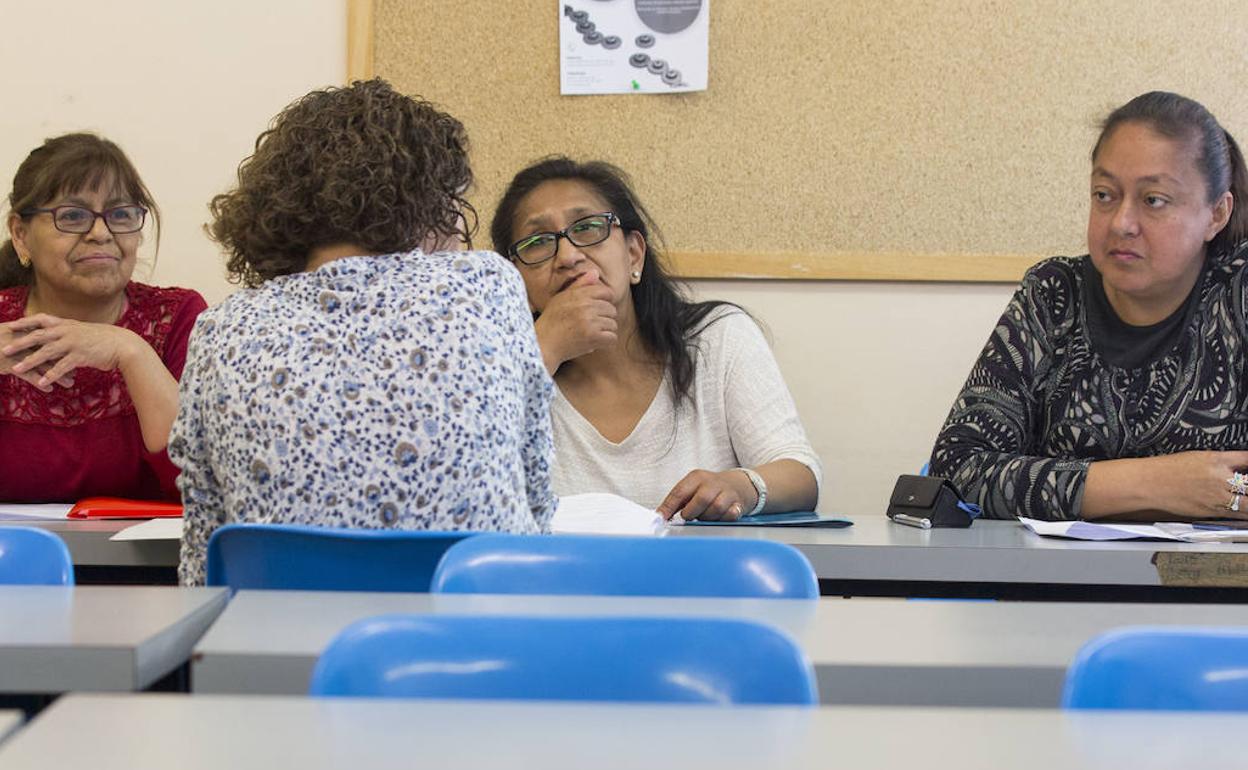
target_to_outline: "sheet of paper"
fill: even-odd
[[[591,534],[646,535],[666,533],[666,523],[658,513],[617,495],[606,493],[588,493],[561,497],[555,514],[552,520],[552,531],[557,534]]]
[[[1043,536],[1093,541],[1136,540],[1158,540],[1183,541],[1183,538],[1165,531],[1156,525],[1140,524],[1099,524],[1081,521],[1064,521],[1052,522],[1020,517],[1019,521],[1030,530]]]
[[[183,518],[159,518],[150,520],[126,528],[119,531],[110,537],[111,541],[161,540],[180,540],[182,532]]]
[[[1237,543],[1248,542],[1248,530],[1241,526],[1206,523],[1197,524],[1187,523],[1158,523],[1156,527],[1185,541],[1194,543],[1207,542],[1216,542]]]
[[[73,503],[29,504],[0,503],[0,520],[66,520],[68,512],[72,509]]]
[[[1044,536],[1093,541],[1130,540],[1163,540],[1198,543],[1205,542],[1225,542],[1229,543],[1248,542],[1248,529],[1234,524],[1166,522],[1151,524],[1100,524],[1082,521],[1070,521],[1050,522],[1021,517],[1019,521],[1032,531]]]
[[[561,95],[638,93],[675,93],[706,90],[708,81],[710,0],[555,0],[559,21],[560,83]],[[663,135],[660,130],[654,138],[657,143]]]

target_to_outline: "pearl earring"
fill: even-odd
[[[631,276],[633,283],[637,283],[640,281],[641,275],[640,271],[635,270],[631,272]]]

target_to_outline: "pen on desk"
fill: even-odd
[[[927,518],[921,518],[899,513],[892,516],[893,521],[910,526],[923,529],[931,529],[931,520]]]

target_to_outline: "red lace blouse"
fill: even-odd
[[[0,375],[0,502],[71,502],[87,496],[116,496],[141,499],[179,499],[174,481],[178,471],[164,452],[146,452],[137,415],[120,371],[75,370],[73,387],[45,393],[13,375]],[[150,344],[176,379],[181,377],[193,321],[207,305],[197,292],[178,288],[160,288],[132,282],[126,287],[128,307],[116,324],[137,333]],[[15,320],[23,316],[27,295],[26,286],[0,290],[0,323]]]

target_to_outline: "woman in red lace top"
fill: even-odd
[[[154,287],[130,281],[148,212],[159,222],[159,212],[132,164],[115,144],[94,135],[79,133],[53,138],[31,152],[17,171],[9,199],[8,230],[11,239],[0,246],[0,501],[72,501],[86,496],[103,495],[148,499],[177,499],[176,470],[164,451],[177,409],[177,390],[192,324],[206,304],[194,290]]]

